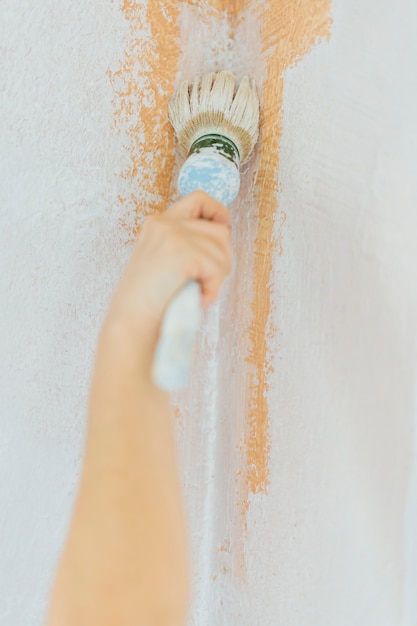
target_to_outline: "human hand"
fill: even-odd
[[[201,285],[203,306],[210,304],[217,298],[224,279],[231,269],[231,243],[229,214],[227,208],[202,191],[197,191],[178,201],[165,213],[147,218],[112,301],[106,321],[123,320],[137,336],[151,335],[155,341],[167,305],[179,289],[189,280],[198,280]]]

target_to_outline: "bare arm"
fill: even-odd
[[[175,292],[189,279],[200,279],[205,305],[215,299],[225,276],[230,270],[230,238],[228,211],[207,195],[197,192],[178,202],[169,212],[146,223],[114,297],[99,339],[90,397],[87,445],[80,487],[68,537],[52,593],[48,626],[185,626],[190,590],[188,544],[171,421],[169,396],[153,385],[150,371],[164,309]]]

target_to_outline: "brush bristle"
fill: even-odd
[[[259,101],[254,82],[245,76],[238,87],[235,75],[225,70],[216,74],[212,73],[207,74],[192,82],[186,81],[181,83],[169,105],[169,118],[177,136],[180,147],[184,155],[188,155],[191,145],[199,138],[207,134],[219,134],[227,137],[236,144],[239,151],[241,164],[248,160],[258,139],[259,125]]]

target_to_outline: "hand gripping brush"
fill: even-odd
[[[182,196],[197,190],[204,191],[225,205],[231,204],[238,194],[240,183],[239,167],[249,159],[257,140],[259,127],[259,101],[254,83],[246,75],[238,85],[233,73],[224,71],[217,73],[209,73],[193,82],[185,81],[180,85],[169,105],[169,118],[175,132],[181,151],[187,158],[179,173],[178,186]],[[153,380],[159,387],[171,391],[185,387],[193,354],[195,339],[201,319],[201,295],[198,281],[189,281],[168,305],[161,328],[153,366]]]

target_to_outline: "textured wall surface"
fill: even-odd
[[[193,552],[193,597],[188,626],[354,626],[416,626],[417,622],[417,245],[417,151],[417,80],[415,75],[417,8],[413,2],[380,0],[270,0],[164,2],[156,0],[59,3],[4,0],[0,19],[4,75],[2,101],[0,252],[1,319],[0,332],[0,626],[41,626],[48,591],[75,497],[83,450],[86,399],[96,337],[111,293],[145,215],[162,210],[176,197],[175,180],[180,164],[166,116],[167,101],[180,79],[223,68],[255,77],[262,102],[261,140],[255,155],[243,172],[241,194],[232,208],[235,267],[218,303],[205,315],[190,388],[174,397],[174,422]]]

